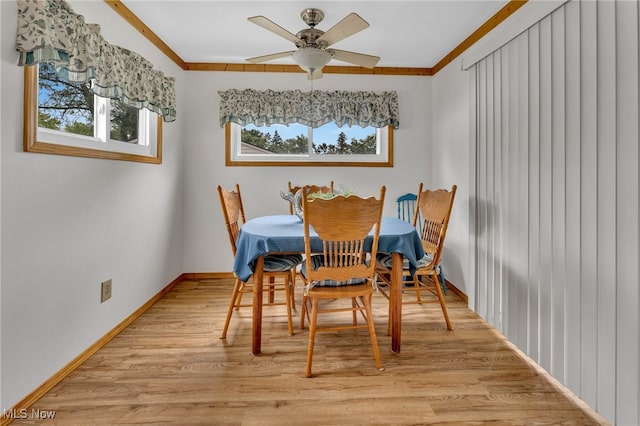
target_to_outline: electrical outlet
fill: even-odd
[[[101,285],[101,303],[102,303],[111,298],[112,290],[112,279],[108,279],[108,280],[102,282]]]

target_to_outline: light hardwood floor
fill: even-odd
[[[499,334],[471,311],[451,292],[446,296],[454,330],[447,332],[439,305],[404,305],[402,348],[401,354],[392,353],[387,332],[387,301],[379,294],[374,295],[374,313],[384,371],[376,370],[367,330],[321,334],[317,335],[312,378],[304,378],[308,333],[296,327],[294,336],[288,336],[284,306],[264,307],[262,355],[251,356],[251,311],[247,308],[234,315],[226,341],[219,339],[233,282],[227,279],[216,280],[184,281],[38,401],[32,409],[56,411],[54,420],[17,419],[11,424],[85,425],[158,424],[248,425],[261,424],[317,425],[356,424],[401,424],[593,425],[606,423],[583,403],[530,363]],[[300,285],[297,290],[299,312]]]

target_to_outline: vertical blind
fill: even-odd
[[[639,148],[639,63],[640,11],[637,1],[570,1],[473,66],[470,73],[475,142],[471,149],[475,159],[474,259],[477,297],[475,309],[519,348],[614,424],[640,424],[640,317]]]

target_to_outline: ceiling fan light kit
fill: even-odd
[[[277,53],[246,59],[252,63],[260,63],[289,56],[307,73],[309,79],[322,78],[322,69],[332,58],[341,61],[368,68],[374,68],[380,58],[375,56],[335,49],[326,49],[330,46],[369,27],[369,24],[356,13],[351,13],[325,32],[316,28],[317,24],[323,20],[324,14],[320,9],[308,8],[302,11],[300,15],[302,19],[309,27],[300,31],[295,35],[262,15],[248,18],[249,21],[282,37],[294,43],[298,50]]]
[[[321,70],[331,59],[332,55],[326,50],[314,48],[300,48],[292,54],[292,58],[301,68],[307,72],[312,73],[317,70]]]

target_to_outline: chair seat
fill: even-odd
[[[268,255],[264,257],[264,272],[283,272],[290,271],[302,262],[302,255],[298,254],[284,254],[280,255]]]
[[[392,254],[388,253],[378,253],[376,257],[376,261],[377,265],[388,269],[392,269]],[[433,258],[431,254],[426,254],[422,258],[418,260],[417,265],[417,269],[423,268],[429,266],[432,262]],[[403,258],[403,270],[410,270],[409,260],[407,258]]]
[[[353,278],[348,280],[342,281],[329,280],[317,281],[313,283],[313,287],[334,287],[352,285],[365,283],[367,280],[363,278]],[[311,264],[312,270],[316,270],[325,264],[323,255],[315,255],[311,257]],[[304,260],[301,268],[301,272],[306,281],[307,278],[306,269],[306,260]]]

